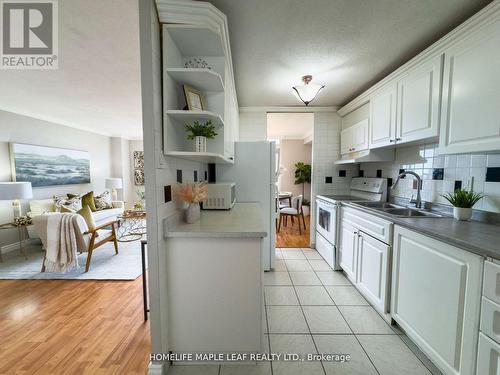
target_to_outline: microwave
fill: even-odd
[[[235,203],[236,199],[235,188],[235,183],[216,183],[207,185],[208,189],[207,199],[202,203],[202,209],[216,209],[227,210],[232,208]]]

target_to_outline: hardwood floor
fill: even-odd
[[[142,306],[142,281],[140,277],[134,281],[84,281],[62,280],[16,280],[0,281],[0,374],[31,374],[35,375],[58,374],[146,374],[149,361],[150,346],[149,323],[144,321]]]
[[[292,226],[290,218],[288,220],[288,225],[284,226],[282,222],[281,230],[276,232],[276,248],[308,248],[310,245],[310,216],[305,216],[306,227],[306,231],[302,230],[302,234],[299,234],[299,231],[297,221]]]

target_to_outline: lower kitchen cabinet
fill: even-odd
[[[356,285],[358,288],[375,308],[384,313],[388,312],[388,296],[389,286],[388,277],[390,253],[390,246],[382,242],[377,240],[366,234],[360,231],[358,239],[358,250],[357,254],[358,262],[357,282]]]
[[[500,345],[495,342],[480,332],[479,337],[478,360],[477,367],[477,371],[476,375],[495,375],[499,374],[500,370]]]
[[[405,330],[407,334],[440,369],[445,374],[474,374],[477,352],[483,258],[461,249],[396,225],[394,231],[392,275],[391,313],[394,320]]]
[[[340,233],[340,240],[339,263],[343,270],[351,281],[351,282],[356,283],[357,264],[357,253],[358,233],[358,229],[351,225],[343,221],[341,226]]]
[[[340,265],[350,280],[379,313],[383,315],[388,320],[390,273],[390,245],[366,233],[379,233],[373,228],[389,228],[383,232],[392,232],[392,224],[376,217],[359,211],[343,207],[341,216],[339,256]]]

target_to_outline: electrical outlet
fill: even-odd
[[[172,199],[171,185],[166,185],[168,186],[164,186],[164,199],[165,203],[167,203],[171,201]]]

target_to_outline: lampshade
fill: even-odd
[[[293,91],[296,96],[302,101],[303,101],[306,106],[316,97],[321,89],[326,86],[322,85],[311,83],[312,79],[311,75],[302,76],[302,80],[305,84],[301,86],[296,86],[292,87],[294,91]]]
[[[105,180],[105,187],[111,189],[121,189],[123,185],[122,183],[122,179],[120,178],[109,178]]]
[[[33,196],[31,182],[0,182],[0,200],[10,200],[27,199],[31,199]]]

